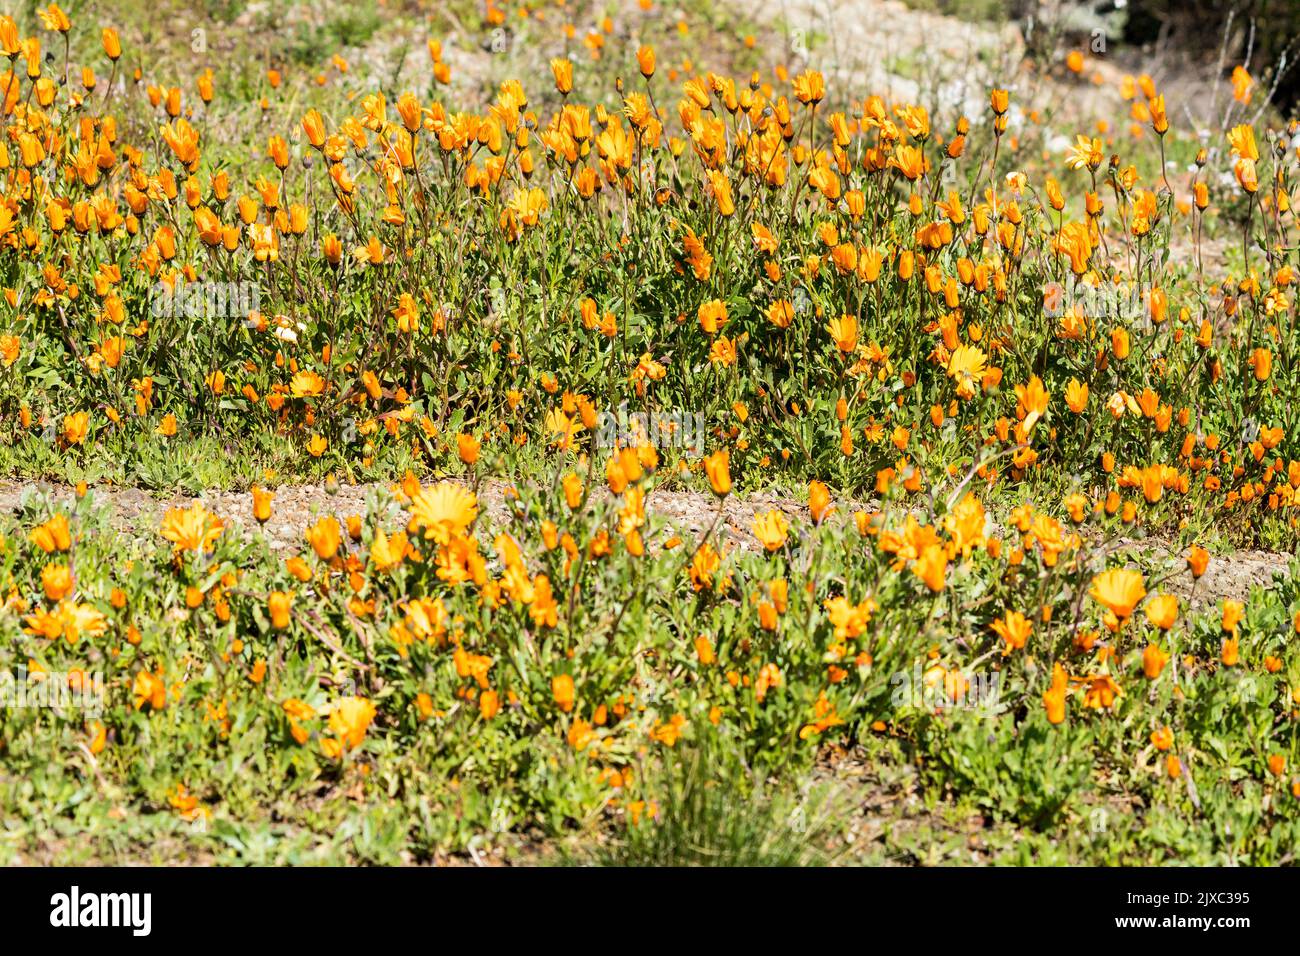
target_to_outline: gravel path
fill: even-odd
[[[303,531],[321,515],[332,515],[342,522],[349,516],[364,514],[369,493],[390,486],[377,484],[341,485],[333,495],[322,485],[282,486],[276,490],[271,519],[260,529],[253,517],[251,495],[246,492],[214,491],[197,496],[159,495],[129,487],[99,486],[92,490],[99,500],[106,500],[112,510],[111,523],[120,530],[134,534],[154,533],[166,509],[187,506],[197,499],[221,517],[236,522],[247,535],[263,534],[271,547],[279,552],[304,548]],[[1288,574],[1289,554],[1257,550],[1243,550],[1225,554],[1214,554],[1207,571],[1193,590],[1190,575],[1180,572],[1163,585],[1201,607],[1227,598],[1246,599],[1254,585],[1271,586],[1275,574]],[[718,528],[730,546],[748,550],[757,547],[750,528],[754,514],[775,508],[790,517],[807,517],[807,504],[790,498],[762,494],[742,497],[734,494],[727,499]],[[717,506],[715,497],[706,494],[659,489],[650,494],[646,508],[653,514],[665,520],[688,540],[696,540],[713,522]],[[71,496],[73,490],[67,485],[0,480],[0,515],[16,512],[25,489],[38,487],[61,499]],[[480,504],[496,525],[507,517],[505,481],[485,482],[479,489]],[[1125,540],[1113,546],[1121,553],[1167,557],[1174,549],[1158,539]],[[861,506],[839,505],[841,512]]]

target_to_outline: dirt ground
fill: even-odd
[[[304,530],[320,516],[332,515],[342,522],[349,516],[365,514],[367,497],[386,484],[340,485],[333,494],[322,485],[283,486],[276,490],[271,519],[260,529],[253,516],[251,493],[216,491],[194,497],[185,495],[155,495],[139,489],[113,486],[94,486],[92,493],[111,507],[111,523],[119,530],[139,537],[155,533],[167,509],[187,506],[196,501],[238,527],[242,535],[264,535],[271,549],[288,553],[304,548]],[[1207,572],[1194,586],[1189,574],[1180,571],[1161,585],[1201,608],[1227,598],[1246,600],[1253,586],[1269,587],[1276,574],[1287,575],[1290,554],[1257,550],[1245,550],[1213,555]],[[761,494],[742,497],[734,494],[726,499],[718,528],[728,547],[751,550],[758,546],[750,528],[755,515],[775,508],[790,518],[807,518],[807,504],[790,498]],[[707,494],[659,489],[649,495],[646,508],[691,543],[712,525],[718,509],[717,499]],[[0,479],[0,515],[18,511],[25,491],[34,487],[65,501],[74,494],[71,486]],[[480,504],[494,525],[500,526],[508,519],[507,483],[493,480],[478,488]],[[1174,557],[1174,548],[1162,539],[1121,539],[1110,546],[1117,553],[1158,558]],[[839,504],[841,513],[873,506],[868,502]]]

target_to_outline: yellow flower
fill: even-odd
[[[177,508],[171,509],[165,513],[160,532],[163,538],[172,542],[177,552],[187,551],[200,552],[210,551],[225,527],[221,519],[204,508],[201,503],[196,502],[187,509]]]
[[[463,535],[478,515],[477,500],[473,492],[450,482],[440,482],[418,492],[412,500],[410,525],[413,532],[423,529],[423,536],[445,546],[454,536]]]
[[[785,517],[780,511],[774,509],[762,514],[756,514],[752,525],[755,536],[768,552],[778,551],[786,542],[788,527]]]
[[[947,370],[950,377],[956,382],[958,396],[964,399],[971,399],[980,388],[982,379],[985,373],[987,357],[983,351],[975,346],[962,345],[954,349],[950,357]]]
[[[1232,154],[1240,159],[1253,163],[1258,161],[1260,157],[1252,127],[1243,123],[1228,131],[1227,136]]]
[[[52,3],[46,10],[38,11],[39,17],[46,29],[62,33],[66,33],[72,28],[69,18],[57,5]]]
[[[293,375],[290,382],[291,395],[296,398],[309,397],[320,395],[324,390],[325,384],[324,379],[318,374],[309,370],[300,370]]]
[[[378,571],[387,571],[401,564],[405,558],[408,544],[407,536],[402,533],[397,533],[390,538],[381,528],[376,530],[369,553],[370,562]]]
[[[1100,139],[1077,135],[1075,144],[1069,149],[1066,162],[1071,169],[1081,169],[1086,167],[1094,170],[1100,167],[1104,159],[1104,146]]]

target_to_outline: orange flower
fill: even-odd
[[[42,569],[41,577],[43,590],[48,600],[52,602],[61,601],[72,589],[74,583],[71,570],[67,564],[51,564]]]
[[[1254,370],[1254,377],[1259,381],[1266,381],[1271,376],[1271,351],[1261,348],[1256,348],[1251,353],[1248,363]]]
[[[1145,649],[1142,657],[1144,674],[1149,680],[1154,680],[1159,677],[1170,658],[1158,645],[1150,644]]]
[[[89,421],[89,414],[83,411],[66,415],[63,420],[63,437],[66,443],[73,446],[82,444],[88,435]]]
[[[1093,249],[1088,224],[1080,222],[1071,222],[1063,225],[1055,242],[1056,251],[1069,257],[1072,271],[1077,275],[1082,275],[1086,272]]]
[[[1222,620],[1222,628],[1225,632],[1235,635],[1239,624],[1244,615],[1244,606],[1242,602],[1234,600],[1225,600],[1223,607]]]
[[[355,697],[344,697],[331,706],[328,727],[338,738],[338,744],[343,749],[354,749],[361,744],[368,728],[376,715],[376,709],[367,699]]]
[[[761,667],[754,686],[755,696],[756,701],[763,702],[769,690],[779,688],[783,682],[783,676],[777,665],[768,662]]]
[[[702,330],[711,335],[717,333],[728,321],[728,314],[726,305],[723,301],[714,299],[704,303],[698,308],[697,317]]]
[[[1244,104],[1249,104],[1252,96],[1252,89],[1255,82],[1245,67],[1238,65],[1233,68],[1231,76],[1234,99]]]
[[[1081,414],[1088,404],[1089,390],[1088,385],[1072,378],[1067,385],[1065,396],[1068,408],[1075,414]]]
[[[1007,655],[1013,650],[1022,649],[1033,630],[1032,624],[1022,613],[1015,611],[1008,611],[1004,618],[995,620],[990,627],[1005,641],[1006,645],[1003,649],[1003,656]]]
[[[1230,667],[1236,666],[1239,662],[1239,639],[1236,637],[1224,638],[1221,650],[1221,661],[1225,666]]]
[[[1129,569],[1110,569],[1096,576],[1093,580],[1089,594],[1118,618],[1125,619],[1130,616],[1137,605],[1146,595],[1143,577],[1140,572]]]
[[[1130,353],[1130,338],[1127,330],[1121,327],[1117,327],[1111,332],[1112,350],[1116,358],[1120,360],[1126,359]]]
[[[800,103],[807,105],[816,105],[824,98],[826,90],[823,76],[820,72],[808,70],[796,77],[793,84],[796,97]]]
[[[474,465],[479,458],[481,443],[473,435],[466,433],[457,435],[457,449],[460,460],[467,465]]]
[[[268,598],[268,608],[270,613],[272,627],[276,630],[286,630],[289,626],[293,596],[292,592],[272,591]]]
[[[200,503],[196,502],[187,509],[174,508],[168,511],[164,516],[160,532],[163,538],[172,542],[177,552],[190,551],[198,553],[212,550],[216,540],[224,531],[224,524],[221,519],[207,511]]]
[[[836,319],[832,319],[827,328],[839,351],[846,354],[851,354],[857,349],[858,341],[858,325],[855,317],[845,314]]]
[[[704,467],[714,493],[721,497],[726,495],[731,491],[732,485],[729,469],[729,452],[725,450],[720,450],[704,458]]]
[[[274,492],[263,489],[254,485],[251,490],[253,502],[253,511],[255,519],[260,523],[265,523],[271,517],[271,508],[274,497]]]
[[[565,96],[573,90],[573,62],[563,58],[555,58],[550,61],[550,66],[557,91]]]
[[[698,661],[701,665],[708,666],[715,662],[715,654],[713,646],[709,638],[705,635],[699,635],[694,640],[694,645]]]
[[[576,751],[582,751],[589,745],[595,737],[595,731],[589,722],[578,718],[571,725],[566,735],[569,745]]]
[[[302,121],[302,128],[310,145],[315,148],[319,149],[325,144],[326,134],[323,120],[319,112],[313,108],[308,111]]]
[[[1052,724],[1060,724],[1065,718],[1069,678],[1060,663],[1054,663],[1052,678],[1049,689],[1042,695],[1048,721]]]
[[[106,56],[111,60],[115,61],[121,57],[121,50],[120,39],[117,31],[112,28],[103,28],[101,36],[102,46]]]
[[[575,701],[575,687],[572,675],[562,674],[552,678],[552,687],[553,699],[560,710],[566,713],[572,711]]]
[[[1176,621],[1179,609],[1179,603],[1176,595],[1163,594],[1154,597],[1146,604],[1145,611],[1147,618],[1153,625],[1162,630],[1169,630]]]
[[[158,711],[164,708],[166,704],[166,686],[160,669],[156,674],[143,669],[137,672],[133,682],[132,692],[135,699],[134,707],[138,710],[142,709],[147,704],[152,711]]]
[[[809,507],[811,516],[816,524],[820,524],[825,517],[834,509],[827,486],[820,481],[812,480],[809,485]]]
[[[1115,701],[1123,692],[1109,674],[1100,674],[1083,678],[1075,679],[1082,685],[1084,706],[1089,709],[1108,709],[1112,707]]]
[[[946,552],[943,546],[939,544],[931,544],[924,549],[913,565],[913,571],[926,585],[931,592],[938,593],[944,588],[948,560]]]
[[[323,561],[329,561],[337,554],[341,541],[341,530],[338,522],[335,518],[326,516],[320,519],[306,531],[306,538],[316,554]]]
[[[64,514],[57,514],[49,520],[33,529],[29,536],[29,540],[37,547],[48,554],[60,551],[68,551],[71,545],[71,534],[67,518]]]
[[[644,45],[638,48],[636,55],[639,69],[643,76],[648,79],[653,76],[656,66],[656,59],[655,52],[652,46]]]

